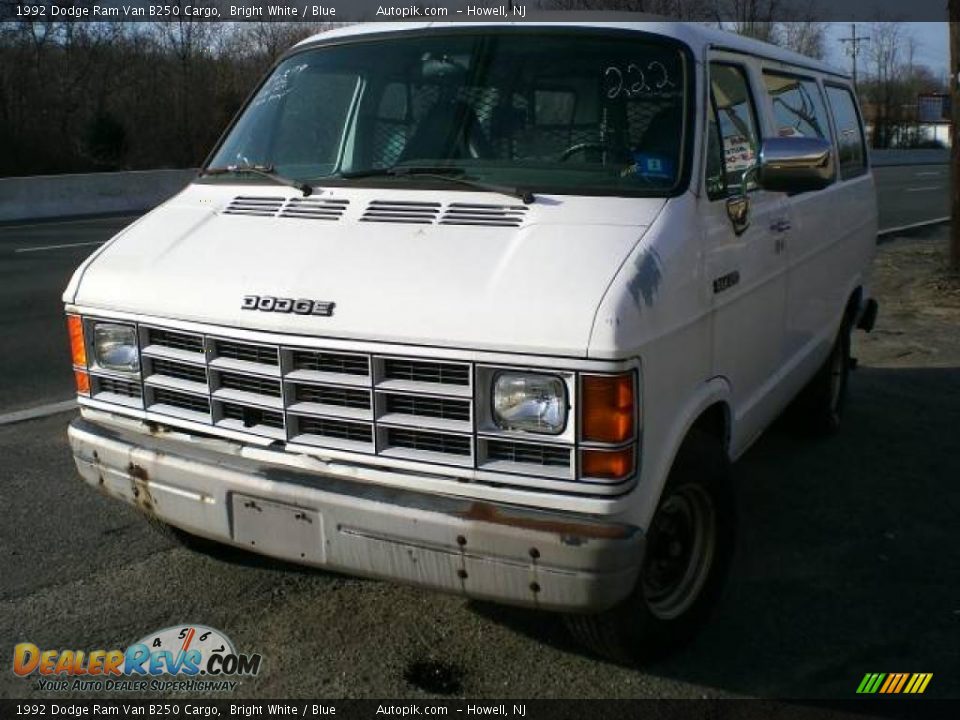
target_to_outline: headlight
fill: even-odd
[[[530,431],[536,433],[557,434],[562,432],[566,423],[567,407],[566,386],[562,379],[556,376],[512,373],[499,373],[495,379],[493,391],[493,416],[496,423],[501,429]]]
[[[137,372],[139,368],[139,355],[135,330],[133,326],[108,323],[96,323],[94,329],[94,354],[97,365],[103,369],[126,372]]]

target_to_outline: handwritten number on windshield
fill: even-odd
[[[660,61],[652,61],[643,68],[631,62],[624,69],[617,65],[609,65],[604,72],[604,76],[608,84],[607,95],[608,99],[614,99],[622,95],[627,98],[633,98],[645,93],[676,87],[674,82],[670,77],[667,69]],[[648,81],[648,73],[650,78],[651,85]]]

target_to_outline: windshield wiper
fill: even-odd
[[[294,188],[302,192],[304,197],[308,197],[313,193],[313,189],[309,184],[282,176],[276,173],[272,165],[260,164],[240,164],[221,167],[207,168],[200,172],[201,176],[211,175],[209,176],[232,174],[252,174],[267,178],[279,184]]]
[[[518,198],[526,205],[534,203],[536,198],[532,192],[514,187],[499,185],[463,177],[464,170],[459,168],[444,166],[393,166],[391,167],[341,172],[333,177],[352,179],[374,177],[397,177],[414,176],[421,178],[439,180],[460,184],[478,190],[502,194]]]

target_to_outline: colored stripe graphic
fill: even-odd
[[[866,673],[857,688],[856,694],[920,694],[924,693],[932,678],[932,673]]]

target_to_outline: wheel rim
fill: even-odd
[[[698,597],[708,577],[713,563],[716,546],[716,511],[711,496],[702,486],[686,485],[675,490],[661,505],[653,519],[648,537],[641,584],[647,605],[653,615],[662,619],[676,618],[688,610]]]

